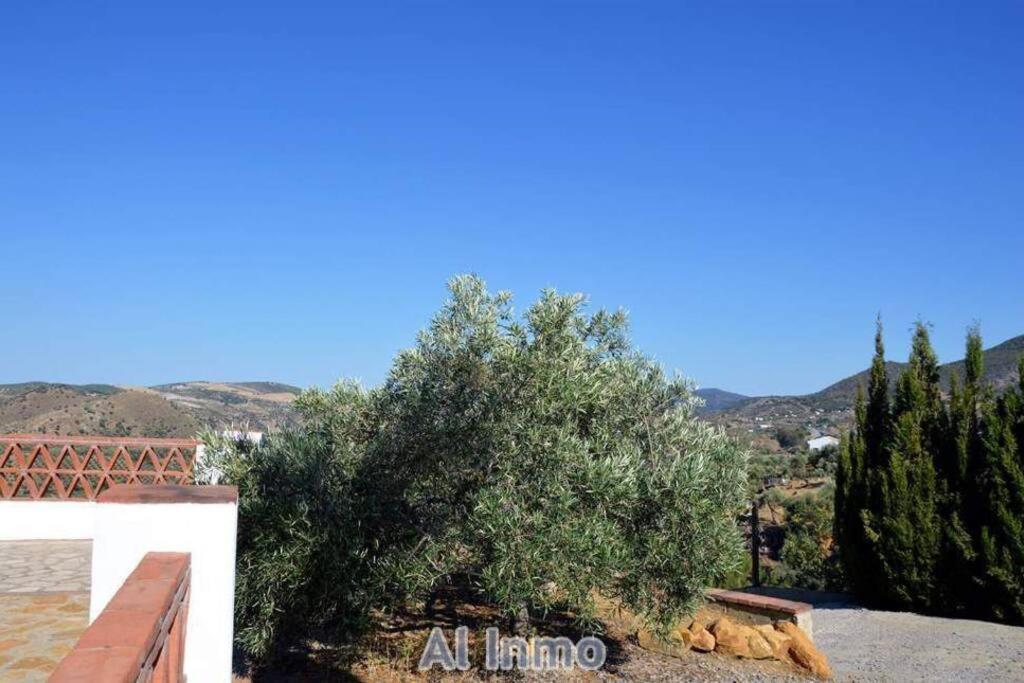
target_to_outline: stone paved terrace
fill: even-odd
[[[57,664],[71,649],[88,624],[91,551],[91,541],[1,541],[0,546],[0,680],[6,683],[45,681]]]

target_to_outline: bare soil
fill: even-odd
[[[483,638],[487,626],[498,626],[504,636],[511,633],[495,609],[488,606],[461,602],[457,606],[448,603],[429,617],[421,612],[408,612],[383,622],[380,631],[355,654],[320,642],[308,642],[292,651],[287,658],[272,668],[234,679],[239,683],[276,683],[286,681],[358,681],[392,683],[431,681],[557,680],[569,682],[584,681],[701,681],[724,682],[813,680],[787,665],[773,661],[740,660],[713,653],[690,652],[680,659],[644,650],[610,623],[600,636],[608,648],[608,660],[601,670],[594,672],[492,672],[484,669]],[[443,628],[450,643],[454,642],[454,628],[460,625],[469,627],[470,670],[465,672],[418,671],[417,663],[433,627]],[[555,614],[537,626],[539,635],[564,635],[576,640],[584,635],[575,628],[567,615]]]

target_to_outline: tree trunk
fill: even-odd
[[[514,635],[524,637],[528,636],[530,627],[530,617],[527,604],[522,603],[515,614],[510,617],[510,630]]]

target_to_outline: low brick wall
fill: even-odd
[[[72,683],[88,681],[152,681],[162,683],[177,683],[183,680],[184,646],[190,583],[190,555],[186,553],[151,553],[146,555],[78,641],[75,647],[60,663],[50,678],[50,683]]]
[[[809,638],[813,639],[813,627],[812,618],[813,608],[811,604],[740,591],[713,589],[707,592],[708,608],[726,614],[735,621],[753,625],[768,624],[774,621],[788,621],[793,623],[806,633]]]

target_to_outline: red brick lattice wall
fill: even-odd
[[[93,500],[105,489],[115,484],[192,484],[198,442],[191,439],[72,437],[32,434],[0,434],[0,499],[72,499]]]

